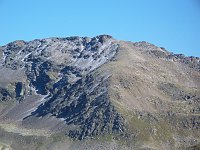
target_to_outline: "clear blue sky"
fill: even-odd
[[[20,39],[28,41],[36,38],[57,37],[62,37],[78,35],[79,36],[88,36],[92,37],[101,34],[110,34],[115,38],[120,40],[135,41],[147,41],[156,45],[161,46],[175,53],[182,53],[188,56],[191,55],[200,56],[200,0],[0,0],[0,45],[4,45],[9,42]]]

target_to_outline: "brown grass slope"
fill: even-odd
[[[111,62],[103,66],[100,70],[103,72],[109,72],[112,74],[109,92],[112,102],[118,109],[127,121],[129,133],[133,133],[136,139],[135,140],[136,148],[138,146],[155,149],[171,149],[186,148],[198,144],[200,139],[200,110],[199,112],[200,104],[199,102],[200,98],[200,75],[199,71],[179,61],[171,60],[152,54],[156,52],[166,56],[170,53],[151,44],[152,48],[145,49],[146,44],[149,46],[148,42],[141,45],[141,44],[119,41],[120,47],[118,54]]]

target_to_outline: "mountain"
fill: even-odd
[[[87,37],[77,37],[57,38],[37,39],[29,42],[23,41],[15,41],[0,47],[0,148],[17,149],[127,149],[196,149],[200,148],[200,58],[196,57],[187,57],[182,54],[175,54],[168,52],[165,48],[156,46],[147,42],[133,42],[119,41],[108,35],[102,35],[91,38]]]

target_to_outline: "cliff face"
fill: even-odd
[[[138,42],[134,43],[114,40],[110,35],[103,35],[92,38],[83,37],[53,38],[32,41],[28,42],[22,41],[16,41],[0,47],[0,123],[5,131],[4,124],[14,125],[20,129],[47,132],[49,136],[62,133],[79,143],[95,138],[111,139],[110,144],[114,141],[118,141],[118,148],[122,144],[124,149],[131,148],[168,149],[182,149],[197,146],[198,148],[200,131],[200,102],[200,59],[197,57],[187,57],[171,53],[164,49],[146,42]]]

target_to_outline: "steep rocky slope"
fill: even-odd
[[[31,148],[42,147],[42,149],[48,149],[62,145],[59,149],[67,149],[77,149],[74,144],[91,149],[95,146],[90,142],[96,143],[96,148],[102,149],[102,146],[109,149],[184,149],[198,147],[200,138],[200,62],[199,57],[186,57],[181,54],[173,54],[162,48],[146,42],[137,42],[135,43],[115,40],[110,35],[101,35],[93,38],[83,37],[55,38],[51,38],[27,42],[23,41],[15,41],[4,46],[0,47],[0,123],[2,129],[0,141],[2,140],[2,144],[18,149],[18,144],[11,144],[7,139],[11,139],[12,143],[17,143],[14,137],[21,138],[24,143],[24,149],[26,149],[27,141],[32,138],[39,139]],[[60,137],[55,141],[56,136]]]

